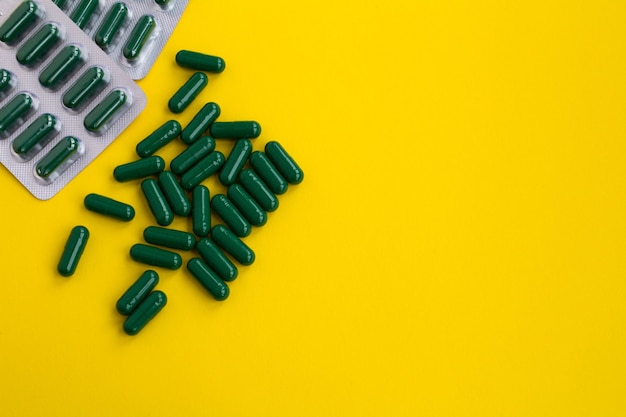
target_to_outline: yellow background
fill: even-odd
[[[151,73],[139,83],[148,95],[149,106],[129,129],[61,193],[47,203],[34,199],[4,168],[0,169],[2,200],[0,335],[0,415],[9,416],[618,416],[626,415],[626,236],[625,3],[620,1],[429,1],[207,2],[193,0]],[[173,64],[176,51],[189,48],[221,56],[228,62],[225,73],[210,76],[209,85],[188,110],[176,118],[185,125],[206,100],[220,103],[223,120],[257,119],[264,128],[255,150],[271,139],[280,141],[306,171],[304,183],[290,188],[267,223],[245,240],[258,254],[255,265],[241,268],[228,300],[216,303],[185,270],[159,270],[169,304],[136,338],[125,335],[113,304],[145,268],[129,259],[128,250],[153,221],[137,183],[115,183],[112,168],[136,158],[134,145],[168,118],[167,99],[192,73]],[[54,270],[70,229],[77,224],[87,225],[92,235],[76,275],[66,280]],[[128,224],[86,212],[81,200],[92,191],[134,204],[138,216]],[[178,141],[160,152],[168,160],[184,148]],[[178,218],[173,227],[189,228],[188,220]],[[221,188],[212,180],[207,182],[215,193]]]

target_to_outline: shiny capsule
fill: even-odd
[[[72,21],[81,29],[84,29],[88,25],[97,9],[99,4],[99,0],[79,0],[77,5],[69,16]]]
[[[283,194],[287,191],[288,185],[286,179],[281,175],[277,169],[265,154],[259,151],[255,151],[250,155],[250,159],[249,161],[254,170],[257,174],[274,194]]]
[[[162,226],[168,226],[173,222],[174,216],[171,208],[157,182],[153,178],[149,178],[142,181],[141,186],[143,192],[153,215],[158,224]]]
[[[225,63],[223,59],[219,57],[186,50],[180,50],[177,54],[175,59],[178,65],[182,67],[203,71],[214,73],[220,73],[224,71],[225,67]]]
[[[203,136],[191,145],[184,151],[173,159],[170,164],[171,171],[178,175],[181,175],[189,169],[196,163],[215,149],[215,140],[209,136]]]
[[[16,53],[16,58],[19,63],[27,67],[32,66],[41,60],[50,53],[61,39],[61,33],[59,27],[53,23],[49,23],[44,25],[30,38],[23,43]]]
[[[94,37],[95,42],[102,50],[108,50],[116,36],[127,19],[129,10],[127,4],[120,2],[113,4],[101,22]]]
[[[33,100],[31,96],[25,93],[20,93],[3,106],[0,110],[0,134],[5,134],[19,120],[29,113],[33,105]]]
[[[271,212],[278,208],[279,202],[277,198],[262,180],[257,175],[252,169],[244,169],[239,176],[239,181],[244,188],[261,207],[264,211]]]
[[[7,92],[12,88],[13,84],[13,79],[12,74],[8,71],[4,69],[0,69],[0,101],[3,97],[3,93]]]
[[[47,67],[42,70],[39,77],[39,81],[42,86],[53,89],[70,76],[83,60],[82,53],[79,47],[75,45],[68,45],[49,63]]]
[[[131,205],[114,200],[114,199],[93,193],[86,195],[84,200],[84,204],[87,209],[94,212],[118,219],[124,221],[131,221],[135,216],[135,210]]]
[[[211,295],[218,301],[222,301],[229,297],[229,289],[227,284],[209,267],[199,258],[192,258],[187,264],[187,268],[192,274]]]
[[[169,120],[162,125],[139,143],[136,147],[136,152],[142,159],[153,154],[176,138],[181,133],[181,126],[179,122],[175,120]]]
[[[228,197],[222,194],[216,194],[211,200],[211,206],[214,211],[235,234],[240,237],[247,237],[251,232],[251,225],[232,202],[228,198]]]
[[[187,251],[191,250],[195,247],[196,241],[195,237],[193,234],[186,232],[154,226],[149,226],[144,231],[143,235],[146,242],[160,246],[164,246],[169,248],[183,250]]]
[[[252,151],[252,142],[248,139],[241,139],[236,142],[224,164],[220,171],[219,178],[221,183],[225,185],[233,184],[236,180],[239,173],[247,161]]]
[[[167,303],[167,296],[161,291],[157,290],[150,293],[135,309],[126,319],[123,325],[123,331],[129,335],[135,335],[141,331],[164,307]]]
[[[130,250],[130,255],[132,259],[138,262],[153,266],[161,267],[173,270],[179,269],[182,265],[182,259],[180,255],[174,252],[148,245],[142,244],[134,244]]]
[[[171,0],[155,0],[155,3],[161,6],[166,6],[169,2]]]
[[[157,174],[163,171],[165,167],[165,162],[161,156],[152,156],[118,166],[114,169],[113,176],[119,182],[123,182],[147,177],[151,175]]]
[[[0,41],[9,44],[16,42],[18,42],[24,33],[33,26],[36,21],[39,9],[36,3],[32,1],[25,1],[17,7],[14,11],[5,21],[0,27]]]
[[[211,230],[211,236],[214,242],[225,251],[231,255],[238,262],[243,265],[251,265],[255,259],[255,253],[240,239],[231,231],[223,225],[218,224]]]
[[[164,171],[159,174],[158,181],[161,189],[174,213],[181,216],[188,216],[191,211],[191,202],[175,176],[171,171]]]
[[[180,181],[182,187],[188,190],[191,190],[213,174],[218,171],[224,162],[224,157],[222,153],[218,151],[212,152],[201,160],[190,169],[183,174]]]
[[[249,223],[257,227],[262,226],[267,222],[267,214],[260,206],[247,192],[240,184],[232,184],[228,189],[227,196],[243,215]]]
[[[47,113],[40,116],[34,121],[22,132],[15,139],[12,144],[13,149],[16,154],[24,157],[39,150],[53,137],[58,133],[57,125],[57,119],[52,115]]]
[[[200,110],[183,130],[181,133],[181,140],[187,144],[191,144],[201,137],[203,133],[205,133],[209,127],[219,116],[221,112],[220,106],[213,102],[209,102],[203,106],[201,110]]]
[[[58,272],[63,276],[68,277],[74,274],[89,239],[89,232],[87,228],[83,226],[77,226],[72,229],[68,238],[61,257],[57,267]]]
[[[40,178],[47,179],[54,173],[56,173],[69,163],[70,163],[77,159],[80,151],[80,142],[76,137],[68,136],[64,138],[57,144],[39,161],[35,167],[35,172]]]
[[[238,139],[248,138],[249,139],[257,138],[261,133],[261,127],[256,121],[235,121],[233,122],[216,122],[211,125],[210,132],[211,136],[215,138]]]
[[[55,5],[61,9],[63,9],[66,3],[66,0],[52,0]]]
[[[193,189],[192,196],[192,225],[194,233],[198,236],[204,237],[209,234],[211,226],[210,193],[208,188],[203,185],[198,185]]]
[[[237,278],[238,272],[237,268],[215,243],[211,239],[205,238],[198,241],[196,249],[207,265],[217,273],[222,280],[230,282]]]
[[[62,101],[67,108],[79,111],[86,103],[88,99],[99,93],[107,84],[110,78],[107,72],[102,67],[94,66],[85,71],[63,95]]]
[[[150,36],[156,27],[156,19],[150,15],[144,15],[139,19],[128,38],[123,49],[123,55],[129,62],[133,62],[138,59]]]
[[[96,133],[101,133],[109,127],[121,114],[122,109],[125,107],[128,100],[127,94],[122,90],[117,89],[112,91],[88,113],[84,120],[84,126],[88,131]]]
[[[304,179],[304,174],[302,170],[295,161],[284,149],[281,144],[275,141],[270,141],[265,146],[265,153],[288,183],[295,184],[299,184]]]
[[[118,300],[116,304],[116,308],[119,313],[123,315],[130,315],[136,308],[149,294],[156,286],[159,281],[159,276],[154,270],[147,270],[130,286]]]
[[[172,97],[168,102],[168,106],[171,112],[179,114],[184,111],[208,84],[208,78],[203,72],[195,72],[185,83]]]

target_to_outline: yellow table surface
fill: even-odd
[[[139,82],[150,100],[146,110],[110,147],[51,201],[37,201],[4,168],[0,168],[2,236],[0,323],[0,416],[622,416],[626,414],[626,141],[626,53],[626,3],[618,1],[426,1],[210,2],[193,0],[149,76]],[[278,139],[306,171],[304,183],[290,187],[266,225],[245,239],[258,255],[254,265],[241,268],[227,301],[215,302],[184,267],[177,271],[159,270],[162,290],[170,297],[166,308],[135,338],[125,335],[114,302],[146,267],[129,259],[129,246],[142,241],[142,229],[154,223],[137,182],[119,184],[111,177],[114,166],[136,159],[135,144],[170,117],[186,124],[207,100],[221,104],[223,120],[258,120],[264,129],[254,148]],[[178,116],[167,112],[167,100],[193,72],[175,66],[174,55],[182,48],[223,56],[227,71],[209,77],[209,85],[187,111]],[[67,280],[56,273],[56,265],[70,229],[79,223],[88,227],[92,236],[75,275]],[[134,204],[138,216],[126,224],[86,211],[81,200],[92,191]],[[185,147],[178,140],[159,152],[168,161]],[[172,227],[190,229],[189,219],[177,218]],[[214,177],[206,182],[215,194],[222,190]],[[230,143],[222,140],[217,148],[228,152]]]

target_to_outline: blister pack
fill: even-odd
[[[134,79],[138,80],[146,76],[172,33],[187,5],[189,0],[52,0],[60,8],[109,55]]]
[[[138,115],[146,106],[146,96],[126,72],[122,69],[84,33],[50,0],[1,0],[0,5],[0,162],[36,197],[43,200],[51,198],[107,147]]]

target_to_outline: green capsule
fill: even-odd
[[[89,237],[89,232],[87,228],[83,226],[76,226],[71,231],[65,246],[61,257],[57,267],[58,272],[63,276],[68,277],[74,274],[88,241]]]
[[[158,178],[158,182],[162,190],[174,213],[181,216],[188,216],[191,211],[191,204],[187,195],[180,185],[177,179],[173,173],[169,171],[162,171]]]
[[[270,141],[265,146],[265,152],[271,161],[288,183],[294,184],[298,184],[303,181],[304,176],[303,172],[292,157],[291,157],[277,141]]]
[[[288,185],[286,180],[282,176],[270,160],[263,152],[255,151],[250,156],[250,164],[257,174],[274,194],[283,194],[287,191]]]
[[[166,6],[169,2],[171,0],[155,0],[156,4],[157,4],[161,6]]]
[[[170,164],[170,168],[176,175],[181,175],[189,169],[196,163],[215,149],[215,140],[209,136],[204,136],[192,144],[184,151],[173,159]]]
[[[202,159],[190,169],[183,174],[180,181],[182,187],[188,190],[192,189],[214,173],[217,172],[224,162],[224,155],[218,151],[214,151]]]
[[[184,250],[188,251],[194,249],[196,242],[195,236],[190,233],[177,230],[169,229],[153,226],[149,226],[144,231],[143,235],[146,242],[156,245],[163,246],[174,249]]]
[[[154,179],[148,178],[141,182],[141,187],[153,215],[158,224],[162,226],[169,226],[173,221],[174,217],[173,213],[158,184]]]
[[[44,58],[49,53],[53,50],[56,45],[61,39],[61,33],[59,27],[51,23],[49,23],[44,25],[31,37],[23,43],[16,53],[16,58],[19,63],[28,67],[32,66]]]
[[[264,225],[267,221],[267,214],[260,206],[246,191],[240,184],[234,184],[228,187],[227,196],[239,210],[250,224],[259,227]]]
[[[13,125],[30,111],[33,105],[33,100],[31,96],[25,93],[20,93],[0,109],[0,134],[5,134]]]
[[[229,297],[229,289],[226,283],[209,267],[199,258],[192,258],[187,264],[187,268],[192,274],[211,295],[218,301],[222,301]]]
[[[256,121],[236,121],[234,122],[216,122],[211,125],[210,130],[211,136],[215,138],[238,139],[248,138],[249,139],[257,138],[261,133],[261,127]]]
[[[46,179],[64,165],[74,160],[80,149],[80,142],[76,137],[68,136],[64,138],[47,153],[37,164],[35,168],[35,171],[39,177]]]
[[[80,0],[74,10],[69,17],[80,29],[84,29],[88,25],[99,5],[99,0]]]
[[[161,267],[173,270],[179,269],[182,265],[182,259],[180,255],[174,252],[148,245],[142,244],[134,244],[130,250],[130,256],[134,261],[157,267]]]
[[[169,101],[168,104],[170,111],[177,114],[183,112],[208,84],[208,78],[203,72],[195,72],[188,80],[172,97]]]
[[[65,5],[66,1],[67,0],[52,0],[53,2],[58,8],[63,9]]]
[[[119,182],[123,182],[142,178],[162,172],[165,167],[165,162],[161,156],[152,156],[125,164],[120,165],[114,169],[113,176]]]
[[[141,331],[163,308],[167,303],[167,297],[162,291],[156,290],[149,294],[135,309],[126,319],[123,325],[123,330],[129,335],[135,335]]]
[[[119,115],[119,113],[125,106],[127,102],[127,94],[122,90],[117,89],[112,91],[97,105],[87,115],[84,120],[84,127],[91,132],[99,133],[104,130],[107,130],[109,125],[114,122]]]
[[[101,49],[106,50],[110,47],[113,40],[118,33],[128,16],[129,9],[125,3],[119,2],[111,6],[108,12],[101,22],[101,23],[95,34],[94,39],[95,42]]]
[[[192,220],[193,230],[196,235],[203,237],[209,234],[211,226],[210,193],[208,188],[203,185],[198,185],[193,189],[192,196]]]
[[[214,73],[220,73],[224,71],[225,67],[225,63],[223,59],[219,57],[186,50],[180,50],[176,56],[176,61],[179,66],[192,69]]]
[[[197,242],[197,250],[206,264],[218,274],[221,279],[229,282],[235,280],[238,274],[238,271],[235,265],[230,260],[214,242],[207,238],[204,238]]]
[[[255,259],[255,254],[248,246],[224,225],[219,224],[212,228],[211,235],[214,242],[225,251],[231,255],[235,260],[243,265],[251,265]]]
[[[131,221],[135,216],[135,210],[131,205],[120,202],[104,196],[92,193],[85,196],[84,203],[85,207],[89,210],[95,212],[121,220],[126,221]]]
[[[26,1],[19,5],[0,27],[0,42],[11,44],[18,41],[25,32],[32,27],[36,20],[39,8],[35,2],[31,1]]]
[[[40,84],[48,88],[54,88],[60,82],[68,78],[69,75],[76,69],[83,59],[81,51],[79,47],[74,45],[69,45],[60,52],[40,74],[39,79]]]
[[[137,60],[142,50],[156,26],[156,21],[154,17],[150,15],[143,15],[138,21],[133,29],[124,46],[123,51],[123,55],[128,61],[132,62]]]
[[[252,169],[244,169],[239,176],[239,181],[244,188],[261,207],[264,211],[271,212],[278,208],[279,202],[277,198],[262,180],[257,175]]]
[[[147,137],[140,142],[136,147],[137,154],[142,158],[148,157],[169,143],[179,135],[181,131],[181,126],[179,122],[175,120],[169,120],[162,125]]]
[[[116,308],[119,313],[123,315],[130,315],[137,307],[149,294],[156,286],[159,281],[159,276],[154,270],[147,270],[129,287],[119,299],[116,304]]]
[[[85,71],[64,94],[62,99],[63,103],[66,107],[77,111],[87,103],[87,99],[94,96],[102,90],[106,85],[110,78],[107,73],[102,67],[94,66]]]
[[[239,173],[247,161],[252,151],[252,142],[248,139],[237,140],[231,151],[220,172],[219,177],[221,183],[227,186],[235,182]]]
[[[214,211],[237,236],[241,237],[245,237],[249,235],[251,231],[251,225],[232,202],[223,194],[216,194],[211,200],[211,206]]]
[[[3,97],[3,93],[7,92],[12,88],[13,84],[13,78],[10,72],[4,69],[0,69],[0,101]]]
[[[32,150],[33,153],[39,150],[53,137],[58,133],[57,127],[57,119],[52,115],[47,113],[40,116],[26,129],[16,137],[12,144],[13,149],[15,153],[23,157],[27,156]]]
[[[211,124],[219,117],[221,110],[219,106],[216,103],[210,102],[203,106],[201,110],[196,114],[189,124],[185,127],[181,133],[181,139],[184,143],[189,144],[193,143],[205,133]]]

